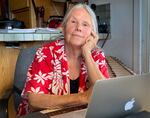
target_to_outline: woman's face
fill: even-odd
[[[92,29],[92,24],[91,17],[88,13],[84,8],[76,8],[75,10],[74,8],[70,15],[68,19],[65,27],[64,28],[64,33],[65,39],[68,44],[72,44],[71,45],[80,47],[85,44],[86,39],[91,35]]]

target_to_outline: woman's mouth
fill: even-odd
[[[74,36],[78,37],[83,38],[83,36],[78,34],[71,34]]]

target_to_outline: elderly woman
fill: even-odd
[[[33,62],[29,68],[27,75],[27,80],[24,88],[22,94],[23,99],[19,106],[18,112],[18,116],[26,114],[35,110],[44,109],[49,107],[58,106],[64,106],[72,104],[84,103],[88,103],[91,94],[92,88],[97,79],[102,79],[109,78],[107,67],[104,54],[101,49],[96,46],[98,39],[98,33],[96,17],[94,13],[88,5],[82,4],[77,4],[70,9],[66,15],[62,24],[62,31],[64,35],[64,40],[61,39],[45,44],[40,48],[37,51]]]

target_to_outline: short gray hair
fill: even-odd
[[[84,8],[91,17],[92,21],[93,28],[94,32],[96,32],[98,35],[98,27],[97,20],[96,16],[94,12],[89,6],[85,4],[80,3],[78,4],[77,4],[70,8],[67,12],[63,20],[62,25],[64,28],[66,24],[71,13],[74,9],[80,8]]]

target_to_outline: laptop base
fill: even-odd
[[[142,111],[137,113],[124,117],[125,118],[150,118],[150,112],[146,111]]]

